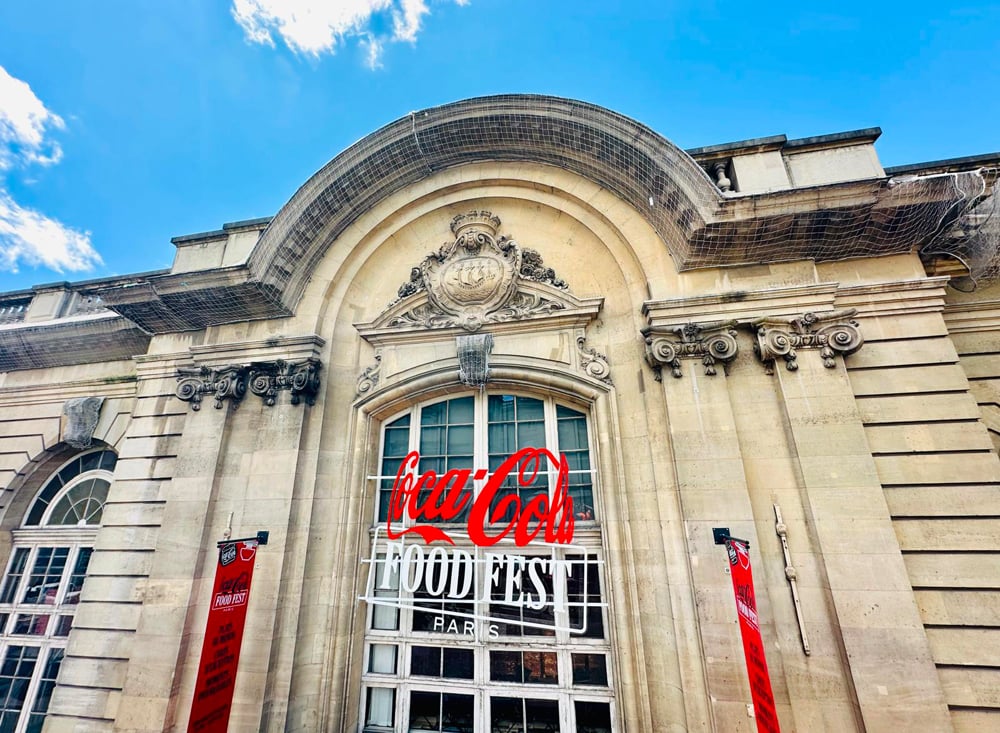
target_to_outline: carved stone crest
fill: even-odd
[[[545,267],[540,255],[534,250],[522,249],[510,238],[496,236],[501,220],[489,211],[474,211],[454,217],[450,225],[456,238],[425,258],[421,264],[411,270],[410,279],[399,288],[397,302],[421,292],[426,291],[427,301],[395,317],[389,325],[416,326],[434,328],[461,327],[468,331],[477,331],[485,324],[517,319],[526,316],[561,309],[564,305],[534,294],[520,292],[519,285],[524,281],[541,282],[564,290],[567,286],[551,268]]]

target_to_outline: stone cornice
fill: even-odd
[[[947,304],[944,309],[944,319],[949,333],[964,333],[1000,330],[1000,300],[989,300],[979,302]]]
[[[178,369],[195,365],[211,367],[220,367],[232,364],[247,365],[256,361],[298,361],[319,357],[325,340],[314,334],[300,336],[278,337],[242,342],[193,346],[184,351],[158,354],[146,354],[135,357],[136,371],[141,380],[174,378]]]
[[[688,323],[722,318],[735,321],[754,320],[763,312],[776,316],[797,314],[805,310],[827,310],[832,308],[839,287],[838,283],[819,283],[809,285],[767,288],[759,290],[742,290],[672,299],[644,302],[642,309],[651,329],[680,327]]]
[[[115,313],[104,312],[55,320],[30,323],[19,323],[0,326],[0,371],[36,369],[130,359],[136,354],[146,352],[151,337],[133,323]]]
[[[944,308],[948,277],[932,277],[872,284],[850,285],[841,285],[836,292],[835,305],[839,308],[855,308],[859,317],[871,317],[934,312],[941,312]]]

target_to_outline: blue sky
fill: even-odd
[[[163,3],[110,0],[83,2],[8,0],[0,5],[0,291],[62,280],[80,280],[170,267],[173,236],[219,228],[223,222],[273,215],[308,177],[352,142],[410,111],[479,95],[516,92],[554,94],[592,102],[633,117],[685,148],[782,133],[794,138],[880,125],[884,132],[876,147],[885,166],[1000,151],[1000,3],[844,2],[817,10],[810,3],[616,2],[521,0],[177,0]]]

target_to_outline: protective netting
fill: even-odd
[[[318,262],[346,228],[386,197],[452,166],[491,161],[528,162],[559,167],[594,181],[634,207],[657,230],[681,271],[702,267],[808,259],[822,261],[900,253],[926,247],[983,195],[983,176],[979,172],[849,182],[755,195],[724,195],[694,159],[658,134],[631,119],[596,106],[558,98],[529,95],[508,95],[469,100],[414,113],[394,122],[351,146],[310,179],[269,224],[245,266],[194,273],[160,275],[99,294],[112,308],[152,332],[198,329],[214,324],[292,314]]]
[[[150,336],[128,320],[108,311],[34,324],[15,324],[0,326],[0,372],[24,369],[44,368],[128,359],[147,352]]]
[[[997,280],[1000,276],[1000,197],[996,193],[995,183],[1000,173],[1000,169],[987,169],[980,171],[982,184],[978,190],[970,192],[969,199],[958,205],[951,218],[934,238],[920,249],[920,254],[926,260],[942,256],[960,261],[968,271],[967,277],[952,277],[951,285],[963,291],[974,290],[979,283]]]
[[[462,335],[456,338],[457,349],[459,364],[459,381],[468,386],[481,389],[485,386],[490,376],[489,367],[489,357],[494,345],[493,335],[489,333]]]

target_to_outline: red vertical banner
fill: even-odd
[[[188,728],[188,733],[226,733],[231,710],[236,676],[258,543],[257,539],[252,539],[220,544],[217,568]]]
[[[726,538],[725,543],[729,560],[742,639],[758,733],[780,733],[759,624],[753,582],[748,543],[734,538]]]

